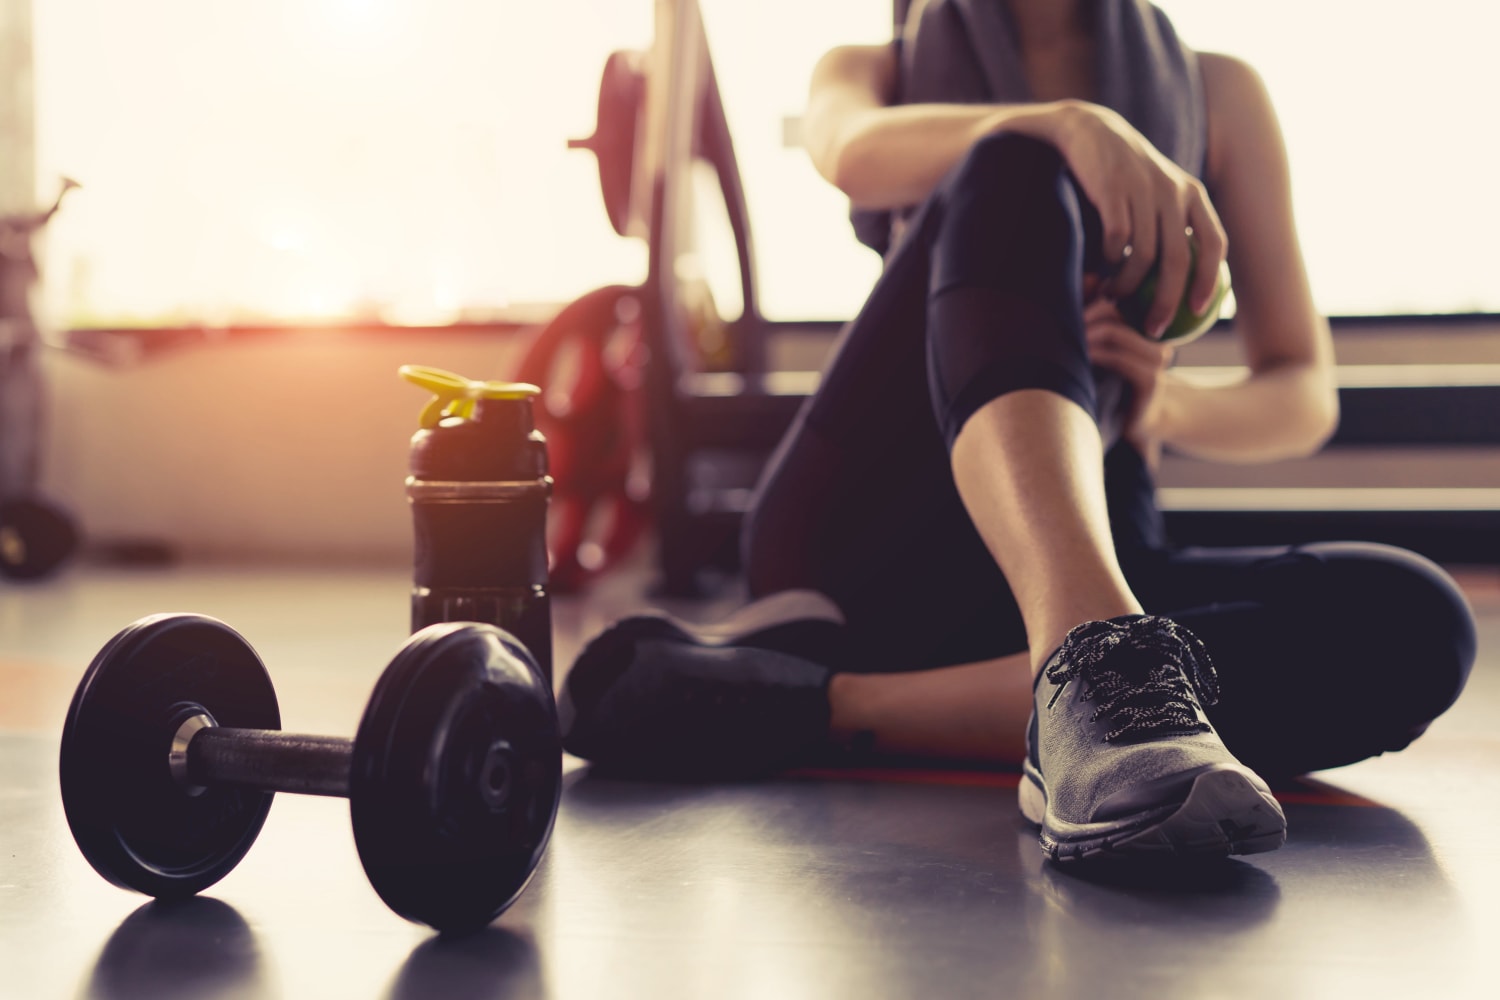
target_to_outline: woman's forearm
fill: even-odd
[[[1177,371],[1167,372],[1162,381],[1162,415],[1157,436],[1166,447],[1198,458],[1229,463],[1254,463],[1301,457],[1317,452],[1333,433],[1338,423],[1337,395],[1330,369],[1324,365],[1291,363],[1247,375],[1229,385],[1207,385]]]
[[[820,129],[812,133],[822,138],[808,149],[818,170],[860,208],[877,209],[894,208],[922,202],[980,138],[997,131],[1008,131],[1054,142],[1061,122],[1062,104],[994,105],[917,104],[869,109],[843,116],[837,129]]]

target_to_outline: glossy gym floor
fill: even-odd
[[[791,775],[761,783],[700,787],[604,781],[571,759],[555,832],[539,871],[519,902],[483,933],[446,940],[387,911],[371,889],[357,860],[344,801],[279,795],[256,845],[234,872],[199,898],[167,907],[105,884],[86,863],[70,838],[57,791],[58,732],[76,681],[104,641],[135,618],[164,610],[194,610],[226,619],[254,644],[272,673],[287,730],[350,736],[374,679],[405,638],[407,577],[400,569],[332,571],[195,567],[140,571],[77,565],[48,583],[0,588],[0,997],[337,997],[774,998],[1153,997],[1158,998],[1493,997],[1500,968],[1500,739],[1500,570],[1460,571],[1481,621],[1480,663],[1462,701],[1410,750],[1280,789],[1292,832],[1281,852],[1194,869],[1078,874],[1045,861],[1017,812],[1011,776],[937,771]],[[560,599],[554,613],[560,666],[609,618],[643,603],[645,574],[623,572],[585,599]],[[674,611],[711,616],[713,606],[675,605]]]

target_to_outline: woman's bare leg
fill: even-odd
[[[1104,485],[1102,444],[1095,420],[1078,405],[1057,394],[1042,390],[1021,390],[997,397],[975,412],[956,437],[951,452],[952,473],[968,513],[1010,585],[1025,622],[1033,672],[1038,671],[1074,625],[1143,611],[1118,564],[1109,526]]]
[[[1142,611],[1117,562],[1108,522],[1104,487],[1102,445],[1094,419],[1070,400],[1045,390],[1021,390],[998,397],[974,413],[955,440],[951,458],[953,473],[968,512],[1012,587],[1026,624],[1030,651],[979,663],[906,673],[836,675],[830,685],[833,736],[841,742],[866,733],[880,752],[1017,765],[1025,754],[1025,728],[1032,709],[1032,678],[1073,625]]]
[[[866,674],[838,673],[830,681],[831,737],[841,745],[860,739],[871,740],[877,753],[979,763],[1018,766],[1025,754],[1025,731],[1032,704],[1032,688],[1028,672],[1029,654],[1024,651],[1005,657],[969,664],[913,672]]]
[[[1105,501],[1102,446],[1093,418],[1077,403],[1045,390],[1020,390],[992,399],[965,422],[951,449],[951,466],[961,499],[993,558],[1010,584],[1026,627],[1030,665],[1038,673],[1075,626],[1094,622],[1078,639],[1096,657],[1122,648],[1132,671],[1149,654],[1153,673],[1126,676],[1104,667],[1095,687],[1098,658],[1059,662],[1021,704],[1037,725],[1016,726],[1017,698],[993,663],[954,668],[926,680],[903,676],[887,680],[885,688],[852,693],[889,708],[868,719],[878,747],[905,744],[917,752],[1000,755],[1017,732],[1028,733],[1019,796],[1022,813],[1041,827],[1040,844],[1054,859],[1107,853],[1242,854],[1273,850],[1285,840],[1285,817],[1264,782],[1234,759],[1205,720],[1184,662],[1199,670],[1198,641],[1169,622],[1138,618],[1141,629],[1102,620],[1143,613],[1116,560]],[[1098,706],[1088,702],[1100,690],[1108,693]],[[852,697],[846,684],[830,697]],[[1025,678],[1013,661],[1011,675]]]

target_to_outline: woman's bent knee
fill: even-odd
[[[1015,133],[999,132],[989,134],[974,143],[956,168],[955,183],[958,187],[974,184],[986,186],[1000,177],[1019,182],[1028,178],[1050,183],[1065,166],[1065,161],[1055,146],[1042,140]]]
[[[937,198],[942,222],[933,235],[927,309],[929,390],[939,426],[950,447],[959,429],[975,410],[1001,394],[1035,387],[1055,392],[1096,413],[1096,388],[1085,345],[1082,312],[1082,274],[1089,239],[1085,205],[1059,152],[1049,144],[1023,136],[999,134],[980,140],[945,182]]]
[[[1080,196],[1060,153],[1050,144],[1024,136],[1001,133],[978,141],[941,188],[943,223],[934,241],[931,289],[935,292],[958,286],[978,286],[1035,294],[1042,289],[1072,299],[1089,239],[1091,210]]]
[[[1371,668],[1364,681],[1386,721],[1401,732],[1392,735],[1413,738],[1457,700],[1466,683],[1478,650],[1472,610],[1455,580],[1433,561],[1409,550],[1375,543],[1329,542],[1302,546],[1300,550],[1324,563],[1330,573],[1328,584],[1342,592],[1332,598],[1348,617],[1343,628],[1351,633],[1351,651],[1358,649]]]

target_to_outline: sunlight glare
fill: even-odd
[[[271,0],[255,4],[206,4],[198,0],[52,0],[34,5],[38,201],[50,197],[61,174],[85,184],[46,234],[41,302],[44,321],[70,326],[277,322],[313,316],[392,322],[490,320],[523,303],[562,303],[597,285],[644,279],[647,248],[613,233],[603,209],[594,157],[565,143],[593,131],[601,68],[610,50],[648,46],[655,6],[648,0]],[[1500,90],[1500,65],[1488,51],[1500,31],[1500,9],[1468,0],[1433,0],[1418,20],[1373,15],[1359,0],[1161,0],[1189,44],[1246,56],[1266,79],[1288,139],[1300,231],[1317,302],[1330,313],[1500,311],[1492,233],[1500,229],[1500,193],[1487,174],[1500,155],[1500,132],[1482,106]],[[748,198],[763,312],[772,319],[843,319],[855,314],[880,270],[880,259],[852,238],[845,198],[816,174],[805,152],[786,141],[787,123],[802,113],[812,64],[835,43],[883,41],[891,33],[889,0],[700,0]],[[729,307],[739,278],[732,253],[717,245],[700,247],[714,296]],[[726,227],[708,211],[700,219],[706,244],[720,240]]]

